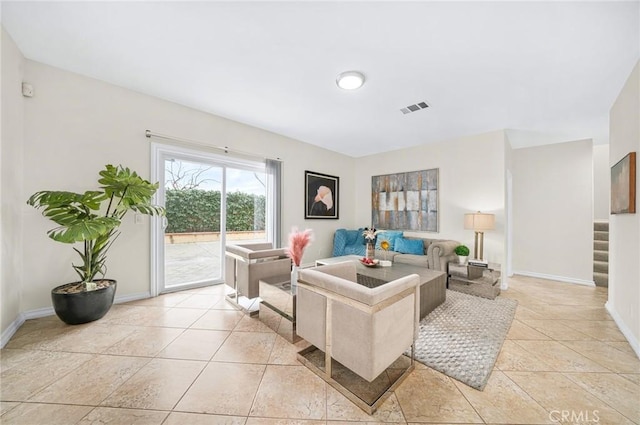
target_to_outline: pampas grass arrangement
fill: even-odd
[[[300,266],[305,249],[313,240],[313,229],[307,229],[300,231],[297,227],[293,227],[289,236],[289,246],[284,249],[286,253],[292,260],[295,266]]]

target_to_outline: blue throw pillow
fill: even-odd
[[[363,233],[365,229],[366,228],[359,228],[358,231],[359,237],[358,241],[363,245],[364,245],[367,243],[367,239],[364,237]]]
[[[375,249],[382,249],[380,245],[382,241],[386,240],[390,243],[389,251],[397,251],[395,248],[395,241],[400,238],[402,238],[402,231],[384,231],[377,234]]]
[[[346,245],[352,245],[356,244],[358,240],[359,232],[356,230],[346,230],[346,234],[347,238]]]
[[[407,254],[424,255],[424,246],[422,240],[414,239],[399,238],[395,240],[395,251]]]

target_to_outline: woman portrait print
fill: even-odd
[[[333,215],[333,195],[331,189],[326,186],[322,185],[317,189],[317,193],[313,200],[313,204],[311,206],[310,215]]]

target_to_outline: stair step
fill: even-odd
[[[602,261],[594,261],[593,267],[593,271],[599,273],[604,273],[608,274],[608,262]]]
[[[607,231],[594,231],[594,240],[607,241],[609,240],[609,232]]]
[[[597,231],[607,231],[608,233],[609,227],[609,223],[607,222],[594,222],[594,230]]]
[[[601,251],[595,250],[594,253],[594,261],[599,261],[608,262],[608,251]]]
[[[609,222],[594,222],[594,241],[593,246],[594,250],[593,259],[593,279],[596,286],[604,287],[608,287],[608,276],[609,226]]]
[[[594,272],[593,275],[594,281],[596,285],[596,286],[607,287],[608,287],[608,274],[604,273],[602,273]]]

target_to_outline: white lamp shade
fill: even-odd
[[[477,231],[481,231],[494,229],[495,225],[495,215],[486,213],[477,212],[475,213],[469,213],[465,214],[464,227],[465,229]]]

